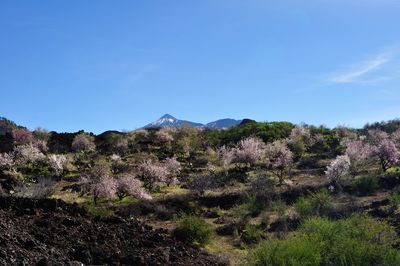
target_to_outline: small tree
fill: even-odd
[[[167,171],[166,182],[168,186],[171,184],[175,184],[179,182],[177,177],[180,173],[182,168],[180,162],[175,159],[177,158],[168,158],[164,161],[163,165],[166,169]]]
[[[381,130],[377,129],[373,129],[375,130],[369,130],[368,133],[368,140],[370,144],[374,146],[379,145],[381,141],[389,138],[389,135],[385,132]]]
[[[85,133],[80,133],[74,137],[72,144],[72,149],[75,151],[94,151],[96,147],[95,143],[94,142],[94,137],[89,135]]]
[[[47,142],[43,140],[39,139],[35,139],[33,143],[33,145],[39,149],[42,153],[46,153],[49,149],[47,145]]]
[[[0,169],[6,170],[10,170],[13,169],[14,165],[15,165],[13,155],[8,153],[4,153],[0,154]]]
[[[206,175],[208,174],[204,175],[201,175],[197,176],[190,182],[189,187],[190,189],[195,191],[199,193],[200,195],[204,195],[206,191],[211,189],[215,187],[216,185],[215,178],[211,175]]]
[[[33,131],[33,133],[34,137],[38,140],[41,140],[47,143],[51,136],[51,133],[46,129],[39,127]]]
[[[168,174],[168,172],[166,168],[160,164],[154,163],[150,160],[146,160],[140,164],[138,168],[139,172],[139,176],[141,177],[144,182],[145,185],[150,191],[153,190],[156,184],[166,182]]]
[[[300,125],[296,125],[292,130],[289,137],[288,142],[288,143],[295,154],[297,159],[301,158],[306,151],[306,146],[311,144],[311,139],[312,141],[310,130]]]
[[[246,167],[250,166],[250,167],[254,166],[257,162],[261,160],[264,153],[265,145],[263,141],[261,139],[253,137],[251,137],[246,139],[242,140],[238,143],[236,148],[232,150],[232,157],[231,162],[234,163],[241,163],[246,165]]]
[[[142,199],[152,199],[152,197],[147,193],[146,192],[142,186],[142,182],[131,175],[127,174],[122,174],[117,178],[116,183],[116,194],[118,197],[120,201],[124,198],[128,196],[131,196]]]
[[[86,174],[81,177],[81,183],[83,191],[91,192],[93,199],[94,203],[97,204],[98,198],[101,196],[113,198],[116,194],[116,184],[114,179],[110,175],[111,170],[109,165],[104,161],[98,161],[92,168],[88,170]]]
[[[34,140],[33,135],[29,130],[22,128],[16,128],[12,130],[12,135],[14,142],[18,145],[31,143]]]
[[[393,142],[389,139],[388,138],[382,140],[377,144],[371,147],[371,156],[378,158],[379,163],[381,168],[383,172],[385,172],[390,168],[400,162],[400,153]]]
[[[126,170],[126,166],[127,166],[122,159],[120,155],[114,154],[113,153],[110,157],[111,165],[113,174],[114,173],[120,173]]]
[[[282,140],[277,140],[272,143],[268,144],[266,148],[266,154],[268,162],[267,161],[267,166],[270,170],[278,179],[280,185],[282,185],[285,178],[290,172],[291,168],[293,164],[293,156],[292,152],[288,148],[286,142]]]
[[[156,136],[159,141],[164,142],[172,142],[174,139],[169,129],[159,129],[161,130],[157,131]]]
[[[391,138],[392,140],[395,144],[398,149],[400,149],[400,128],[398,129],[394,132],[392,133]]]
[[[356,176],[359,172],[363,170],[369,165],[370,159],[371,148],[368,144],[364,144],[363,141],[359,140],[354,140],[352,141],[347,141],[346,144],[346,151],[345,153],[348,157],[350,161],[349,172],[351,175]]]
[[[227,148],[226,146],[221,146],[223,147],[218,148],[217,153],[219,158],[220,158],[222,163],[220,164],[225,167],[232,163],[234,155],[234,150],[232,149]]]
[[[350,166],[351,163],[349,158],[348,155],[341,155],[336,157],[336,159],[332,161],[325,172],[327,178],[331,181],[335,188],[339,190],[340,193],[342,190],[342,180],[345,176],[349,174],[349,170]]]
[[[25,166],[29,163],[35,164],[36,163],[44,160],[45,156],[36,146],[31,143],[27,144],[21,145],[15,147],[13,152],[13,156],[15,160],[15,162],[19,167]]]
[[[380,165],[382,171],[385,172],[390,168],[395,165],[400,161],[400,153],[397,148],[394,142],[390,138],[390,136],[386,132],[379,130],[368,130],[368,140],[370,144],[371,142],[370,156],[377,159]]]
[[[147,138],[149,135],[149,134],[148,130],[141,128],[139,129],[137,129],[132,132],[132,134],[136,136],[137,137]]]
[[[124,154],[128,151],[129,147],[129,137],[128,137],[124,135],[114,135],[112,140],[111,141],[111,147],[112,151],[120,154]]]
[[[61,154],[52,154],[48,156],[48,162],[50,167],[54,172],[56,176],[58,176],[62,175],[64,171],[68,168],[68,160],[66,156]]]

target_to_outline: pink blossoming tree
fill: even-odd
[[[121,174],[116,180],[116,194],[120,201],[121,200],[128,196],[132,196],[141,199],[152,199],[152,198],[144,189],[141,181],[133,176],[133,175],[125,173],[126,174]]]
[[[94,142],[94,137],[85,133],[81,133],[77,135],[76,135],[72,143],[72,149],[76,151],[81,151],[85,152],[90,151],[94,151],[96,147],[95,143]]]
[[[350,164],[351,164],[350,160],[348,156],[349,155],[341,155],[336,157],[336,159],[332,161],[325,172],[326,176],[332,183],[335,188],[340,192],[342,191],[342,184],[343,178],[347,176],[349,173]]]
[[[153,190],[158,183],[162,183],[166,182],[168,174],[168,172],[166,168],[158,163],[155,163],[150,160],[146,160],[140,164],[138,168],[139,176],[144,182],[145,185],[150,191]]]
[[[167,158],[163,163],[163,165],[167,171],[166,182],[168,186],[172,184],[175,184],[179,182],[178,180],[178,176],[180,173],[182,169],[180,162],[175,159],[177,158]]]
[[[370,165],[371,159],[370,160],[371,149],[370,145],[365,143],[361,140],[354,140],[352,141],[346,141],[345,146],[346,144],[346,150],[345,154],[348,156],[350,162],[349,169],[349,173],[354,176],[355,176],[359,173],[364,170]]]
[[[286,176],[289,174],[293,164],[293,154],[289,149],[285,140],[277,140],[272,143],[269,143],[266,147],[267,166],[271,171],[278,179],[280,185],[282,185]]]

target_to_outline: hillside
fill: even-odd
[[[297,125],[287,122],[258,122],[247,119],[237,125],[223,130],[210,128],[206,130],[189,126],[139,129],[131,132],[107,131],[99,135],[85,132],[64,133],[50,132],[42,129],[31,131],[18,126],[0,137],[2,151],[0,157],[0,264],[79,265],[230,265],[341,265],[400,265],[400,127],[396,120],[357,129],[343,127],[329,128],[323,126]]]

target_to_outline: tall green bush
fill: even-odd
[[[209,242],[213,233],[212,227],[208,224],[206,222],[203,218],[191,215],[182,215],[178,222],[178,226],[175,230],[174,235],[179,239],[185,242],[199,246],[203,246]]]
[[[396,239],[396,234],[388,224],[373,219],[368,217],[355,215],[349,218],[337,221],[331,221],[325,218],[313,218],[305,221],[302,225],[298,233],[292,239],[278,240],[261,244],[249,257],[249,265],[283,265],[287,266],[308,265],[333,265],[338,266],[359,265],[368,266],[391,265],[400,265],[400,252],[392,247],[392,245]]]

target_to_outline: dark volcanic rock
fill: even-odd
[[[101,218],[92,218],[86,214],[85,210],[76,205],[69,205],[57,200],[37,200],[10,198],[0,198],[0,265],[113,265],[224,265],[224,263],[216,257],[186,245],[174,239],[164,230],[155,230],[148,226],[140,223],[137,219],[123,219],[119,217]]]

